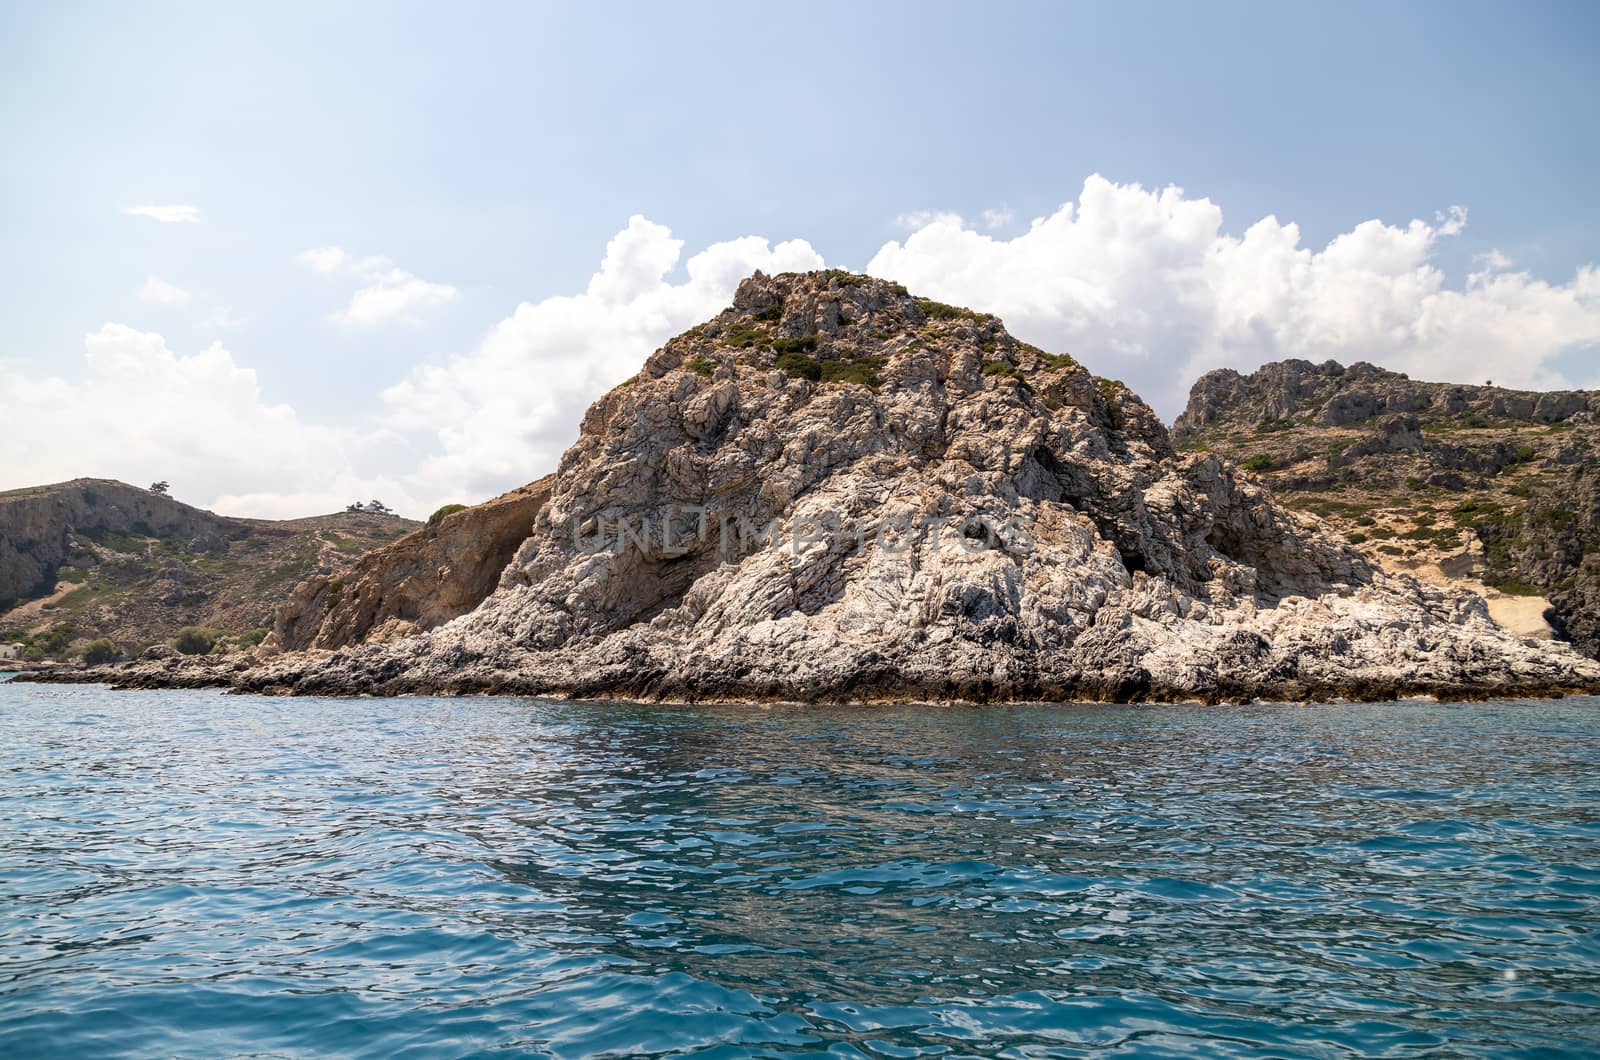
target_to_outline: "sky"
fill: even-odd
[[[407,515],[486,498],[552,471],[588,405],[670,336],[720,311],[748,272],[840,266],[902,281],[919,294],[999,314],[1015,334],[1129,383],[1170,420],[1200,372],[1290,357],[1371,361],[1422,378],[1543,388],[1600,386],[1600,6],[1589,3],[1219,4],[406,4],[36,4],[0,2],[0,230],[0,489],[87,476],[169,481],[177,498],[229,514],[294,518],[376,496]]]

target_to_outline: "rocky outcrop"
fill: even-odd
[[[9,639],[39,638],[57,658],[71,654],[73,644],[104,636],[129,653],[173,636],[182,626],[197,624],[241,634],[265,626],[286,589],[310,573],[339,570],[353,556],[393,539],[419,524],[389,515],[350,512],[288,521],[241,519],[217,515],[114,480],[80,479],[58,484],[0,493],[0,628]]]
[[[1547,593],[1550,605],[1546,616],[1557,633],[1591,657],[1600,658],[1600,465],[1573,465],[1566,474],[1552,473],[1549,488],[1516,511],[1514,521],[1484,520],[1481,531],[1493,554],[1503,553],[1507,568]]]
[[[1494,387],[1422,382],[1368,365],[1284,361],[1245,376],[1231,371],[1210,372],[1196,383],[1174,433],[1187,449],[1217,451],[1244,464],[1287,503],[1324,515],[1378,564],[1473,588],[1501,608],[1544,600],[1548,632],[1567,639],[1590,657],[1600,657],[1600,439],[1600,392],[1525,392]]]
[[[842,272],[749,278],[725,313],[662,346],[635,377],[591,406],[528,536],[477,609],[418,635],[327,651],[290,652],[240,670],[183,671],[181,679],[258,691],[303,693],[500,692],[677,699],[1093,699],[1146,700],[1533,694],[1600,688],[1600,667],[1562,645],[1523,640],[1491,621],[1482,599],[1384,572],[1314,518],[1285,508],[1215,454],[1178,455],[1157,416],[1127,389],[1011,337],[994,317],[913,297],[900,286]],[[154,660],[117,675],[123,683],[158,682],[173,660]]]
[[[69,482],[0,493],[0,612],[8,609],[21,599],[46,593],[55,585],[57,571],[77,549],[73,534],[80,532],[154,536],[201,541],[227,536],[231,529],[229,520],[114,480],[78,479]]]
[[[1300,420],[1328,427],[1343,427],[1379,418],[1410,414],[1466,420],[1473,418],[1544,425],[1560,423],[1578,416],[1600,417],[1600,393],[1583,391],[1538,392],[1509,390],[1488,384],[1482,386],[1420,382],[1362,361],[1346,367],[1332,360],[1319,364],[1292,359],[1268,364],[1246,376],[1228,368],[1208,372],[1193,384],[1186,408],[1174,423],[1173,435],[1180,442],[1215,425],[1257,425]]]
[[[475,608],[493,591],[505,566],[532,531],[534,522],[549,497],[553,477],[548,477],[483,503],[453,513],[363,557],[345,572],[314,577],[299,584],[276,612],[273,633],[265,645],[269,650],[339,649],[368,640],[390,640],[434,628]]]

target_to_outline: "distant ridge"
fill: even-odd
[[[1174,425],[1174,436],[1185,449],[1217,451],[1249,468],[1287,504],[1327,518],[1375,562],[1440,583],[1467,585],[1487,594],[1492,609],[1532,633],[1567,638],[1588,656],[1600,659],[1600,391],[1527,391],[1484,385],[1421,382],[1371,365],[1290,360],[1268,364],[1247,375],[1227,370],[1208,373],[1194,384],[1187,407]]]
[[[154,492],[109,479],[81,478],[65,482],[0,492],[0,636],[48,644],[51,655],[70,654],[72,645],[106,636],[128,654],[170,639],[183,626],[200,625],[240,635],[270,627],[274,606],[298,580],[318,571],[334,569],[420,525],[394,516],[342,513],[282,521],[224,517]]]

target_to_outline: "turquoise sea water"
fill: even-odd
[[[1600,1045],[1600,700],[1470,705],[814,709],[698,708],[489,699],[296,700],[0,685],[0,1055],[25,1056],[785,1056],[1586,1056]]]

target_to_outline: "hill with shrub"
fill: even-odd
[[[1496,386],[1422,382],[1372,365],[1290,360],[1269,364],[1248,375],[1221,369],[1199,378],[1172,434],[1181,449],[1222,453],[1252,473],[1286,505],[1322,516],[1376,563],[1438,583],[1461,584],[1483,594],[1502,623],[1525,632],[1568,639],[1591,657],[1600,658],[1600,391],[1519,391]]]
[[[191,650],[206,640],[206,651],[258,644],[272,624],[274,608],[303,578],[340,571],[371,550],[414,530],[421,524],[386,513],[348,512],[284,521],[231,518],[192,507],[163,494],[111,480],[79,479],[68,482],[0,493],[0,643],[23,643],[25,659],[58,659],[132,655],[153,644],[172,644],[185,630]]]

